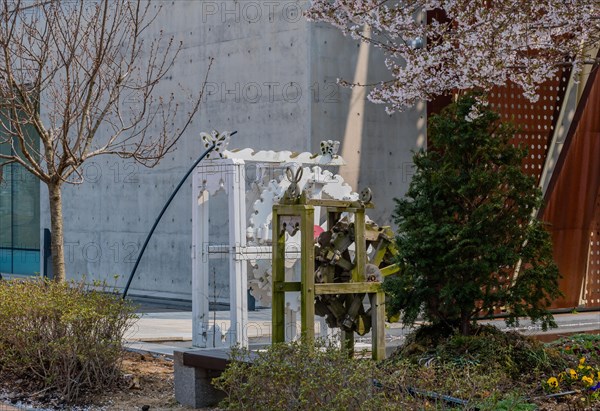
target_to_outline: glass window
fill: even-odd
[[[39,180],[20,165],[14,163],[3,166],[2,171],[2,177],[0,183],[0,272],[6,273],[30,275],[39,272],[40,246],[40,185]],[[0,154],[11,154],[11,147],[7,144],[0,144]],[[39,140],[33,136],[31,127],[29,133],[31,143],[38,145]],[[0,115],[0,121],[6,121],[6,118]]]

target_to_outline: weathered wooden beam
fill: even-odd
[[[315,290],[315,294],[319,295],[328,294],[345,294],[368,293],[374,293],[380,291],[381,287],[381,283],[373,282],[363,282],[359,283],[323,283],[314,285]]]

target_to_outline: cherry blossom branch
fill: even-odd
[[[515,0],[499,0],[480,2],[464,0],[314,0],[306,15],[311,20],[328,22],[354,38],[380,48],[386,56],[385,64],[395,80],[379,82],[369,94],[370,101],[386,104],[388,112],[403,110],[423,100],[429,100],[438,95],[451,93],[456,90],[478,89],[486,92],[510,81],[521,88],[523,95],[531,101],[537,101],[539,86],[554,76],[561,67],[570,67],[575,75],[583,65],[597,65],[598,61],[586,51],[596,49],[600,41],[600,3],[596,0],[526,2]],[[423,14],[432,17],[426,22],[421,22]],[[370,29],[370,37],[363,35],[366,26]],[[416,39],[424,43],[422,47],[415,47]],[[349,82],[340,82],[345,85],[359,86]]]

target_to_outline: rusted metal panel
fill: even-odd
[[[582,296],[583,304],[588,308],[600,308],[600,188],[596,196],[595,209],[595,216],[592,222],[589,239],[589,249],[587,270],[586,275],[586,279]]]
[[[561,153],[545,193],[544,204],[539,212],[540,218],[547,222],[553,238],[554,256],[563,277],[559,285],[564,297],[554,302],[553,308],[577,307],[582,302],[588,307],[600,307],[600,77],[594,71],[589,78],[575,114]],[[540,181],[553,134],[566,93],[571,71],[566,68],[559,71],[556,76],[540,86],[538,92],[541,98],[533,104],[523,97],[521,89],[509,82],[505,87],[497,87],[490,92],[488,99],[492,107],[499,112],[503,120],[511,122],[519,129],[512,143],[526,147],[529,153],[523,163],[523,170]],[[428,116],[438,113],[451,102],[451,96],[440,96],[427,104]],[[438,11],[427,13],[428,24],[432,19],[445,20],[445,16]]]
[[[500,113],[502,120],[510,122],[516,126],[518,130],[513,141],[514,145],[519,145],[527,149],[528,153],[523,163],[523,171],[539,180],[548,150],[548,146],[560,111],[560,105],[564,97],[569,76],[569,70],[559,70],[556,76],[542,84],[539,89],[539,100],[533,104],[523,96],[520,88],[510,81],[505,87],[497,87],[492,90],[489,96],[490,106]]]
[[[516,145],[520,145],[529,151],[523,163],[523,169],[527,174],[532,175],[539,180],[548,150],[548,146],[559,115],[561,102],[564,98],[570,73],[569,69],[560,70],[555,77],[540,85],[539,92],[540,96],[538,102],[532,103],[523,96],[520,88],[511,82],[502,87],[496,87],[489,93],[488,97],[491,107],[500,113],[502,120],[512,123],[518,130],[512,142]],[[432,114],[437,114],[452,101],[452,96],[439,96],[427,104],[428,119]]]
[[[550,224],[554,245],[554,256],[563,277],[560,283],[560,287],[565,296],[555,302],[554,307],[575,307],[579,305],[581,296],[585,297],[589,291],[595,292],[588,287],[596,283],[600,275],[589,257],[594,248],[590,246],[591,234],[598,207],[597,195],[600,188],[600,116],[598,112],[600,105],[600,77],[595,75],[590,77],[591,86],[587,95],[580,102],[581,116],[577,122],[572,125],[573,132],[568,133],[566,144],[569,148],[563,149],[560,167],[555,170],[542,218]],[[594,306],[599,306],[600,304],[589,302]],[[587,267],[593,267],[591,272]]]

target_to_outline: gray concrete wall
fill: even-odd
[[[322,23],[310,24],[311,57],[310,69],[313,88],[320,92],[319,98],[311,102],[311,126],[312,144],[315,148],[323,138],[341,141],[340,153],[348,164],[340,169],[340,175],[357,191],[369,186],[373,192],[373,200],[377,208],[368,213],[378,224],[391,225],[391,214],[394,207],[393,198],[402,196],[406,191],[412,175],[412,150],[424,146],[426,139],[426,108],[424,103],[404,113],[388,115],[382,105],[375,105],[367,100],[369,87],[346,88],[337,84],[337,78],[360,84],[373,84],[391,77],[383,63],[384,57],[380,50],[364,43],[360,44],[340,34],[339,30]]]
[[[91,278],[114,282],[113,275],[120,275],[116,285],[123,286],[146,234],[170,193],[190,165],[203,150],[197,133],[214,129],[239,131],[229,147],[281,150],[316,151],[321,139],[336,139],[342,141],[341,153],[350,163],[340,172],[356,189],[371,186],[378,207],[371,215],[378,222],[389,223],[394,197],[404,194],[410,179],[410,151],[425,141],[424,107],[389,117],[383,108],[367,102],[364,95],[338,86],[335,79],[365,79],[370,82],[388,78],[381,55],[374,50],[367,50],[329,26],[307,22],[298,12],[307,6],[307,1],[183,1],[163,2],[163,11],[153,30],[163,30],[185,44],[170,79],[160,85],[163,93],[178,92],[180,83],[187,87],[198,88],[204,78],[209,57],[215,57],[202,107],[189,130],[176,147],[157,167],[150,169],[112,157],[99,157],[84,165],[85,184],[64,189],[65,243],[68,277],[77,278],[84,274]],[[133,282],[131,293],[187,299],[191,298],[191,182],[183,187],[155,232]],[[227,272],[217,274],[217,287],[220,301],[227,296]],[[42,227],[50,227],[46,197],[42,194]],[[225,212],[210,217],[217,226],[228,219]]]

